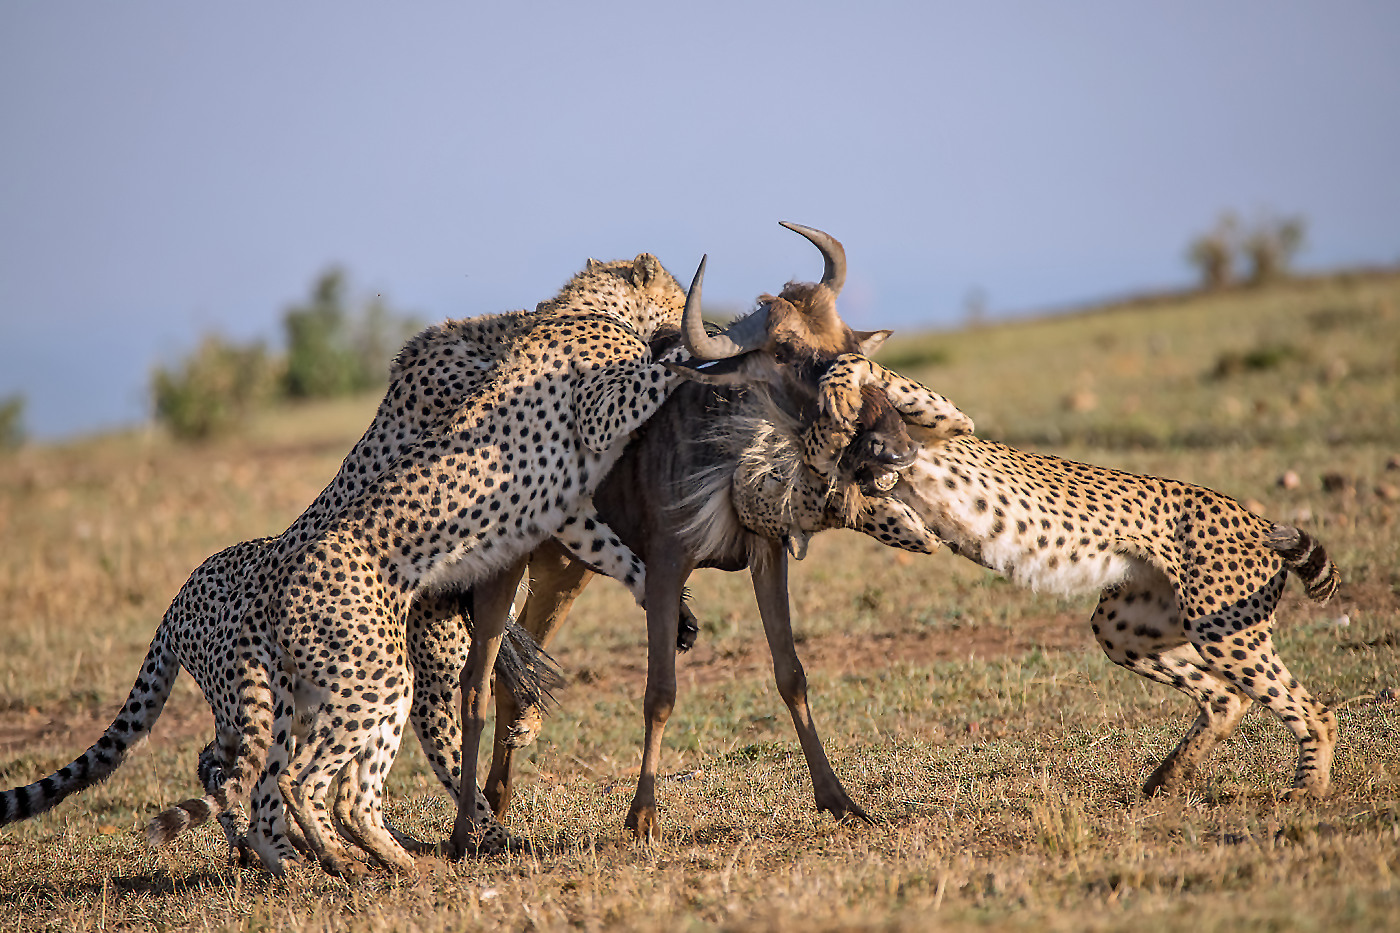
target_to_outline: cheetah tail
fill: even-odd
[[[147,826],[146,833],[149,844],[159,846],[167,844],[183,831],[198,826],[249,797],[267,762],[274,726],[273,711],[273,694],[264,669],[256,665],[250,665],[242,671],[244,676],[237,690],[240,706],[238,727],[242,737],[226,781],[215,791],[204,796],[185,800],[155,816]]]
[[[154,637],[136,680],[121,710],[102,736],[80,756],[53,774],[31,784],[0,793],[0,826],[27,819],[49,810],[68,797],[108,778],[125,760],[128,754],[145,740],[162,711],[181,668],[172,648],[167,626],[163,621]]]
[[[512,617],[507,624],[495,666],[496,674],[515,697],[519,709],[524,710],[534,706],[544,709],[557,704],[553,692],[564,685],[564,677],[555,660],[537,644],[529,632],[517,624]]]
[[[1266,543],[1273,550],[1278,552],[1288,570],[1298,576],[1310,598],[1320,602],[1325,601],[1333,595],[1340,581],[1340,573],[1320,542],[1305,531],[1288,525],[1274,524]]]

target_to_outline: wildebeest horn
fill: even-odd
[[[767,309],[761,309],[738,321],[722,334],[710,335],[705,329],[701,313],[701,293],[707,255],[701,261],[688,292],[682,319],[682,336],[686,347],[693,357],[703,360],[718,360],[731,358],[762,345],[767,337]]]
[[[823,277],[820,283],[828,288],[834,297],[840,294],[846,275],[846,257],[842,244],[833,237],[822,231],[801,225],[783,221],[780,225],[803,236],[811,242],[821,251],[825,265]]]

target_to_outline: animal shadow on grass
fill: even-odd
[[[148,875],[115,875],[103,882],[88,881],[65,883],[51,875],[46,886],[17,891],[0,891],[0,905],[19,906],[22,899],[25,906],[31,908],[36,895],[49,902],[83,902],[106,897],[133,895],[185,895],[194,893],[205,895],[216,889],[240,889],[245,891],[265,883],[257,879],[207,870],[199,870],[178,878],[172,877],[164,868]]]

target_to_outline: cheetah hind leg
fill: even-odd
[[[315,862],[327,873],[336,876],[353,878],[363,874],[364,868],[344,844],[325,805],[325,796],[347,768],[354,756],[353,751],[341,747],[336,754],[331,751],[336,737],[312,736],[309,740],[300,744],[292,761],[277,782],[283,805],[304,834],[307,847]]]
[[[268,732],[272,736],[283,736],[285,740],[269,744],[263,768],[252,790],[249,803],[250,824],[244,851],[249,849],[266,870],[275,875],[282,876],[286,862],[296,863],[302,860],[301,852],[309,851],[308,841],[290,832],[285,819],[285,796],[278,784],[278,777],[284,775],[291,755],[296,711],[291,676],[278,666],[269,683],[273,716]],[[293,844],[294,837],[300,845]]]
[[[1195,647],[1186,640],[1170,581],[1158,572],[1141,566],[1135,579],[1103,595],[1091,620],[1093,631],[1106,655],[1116,664],[1149,679],[1177,689],[1192,698],[1201,712],[1173,751],[1166,756],[1143,785],[1142,794],[1177,793],[1187,785],[1218,742],[1232,734],[1251,705],[1249,698],[1208,668]]]
[[[391,824],[382,813],[382,781],[376,782],[373,775],[380,772],[373,761],[362,756],[347,764],[337,782],[335,803],[332,808],[332,818],[338,832],[368,854],[372,843],[366,841],[377,831],[387,832],[399,846],[411,855],[430,854],[435,850],[435,846],[421,841]],[[391,759],[382,770],[387,772],[387,766],[392,765]]]
[[[382,812],[382,791],[383,779],[392,763],[391,758],[378,767],[362,757],[348,764],[340,776],[332,816],[338,831],[357,846],[368,853],[370,849],[366,842],[376,830],[386,832],[407,852],[413,855],[434,855],[440,853],[440,845],[417,839],[389,822]],[[488,835],[498,839],[496,849],[511,851],[529,851],[528,841],[511,833],[496,821],[484,797],[478,791],[476,795],[475,808],[478,822],[496,825],[500,832]]]
[[[1251,628],[1237,629],[1231,617],[1237,607],[1229,607],[1220,614],[1200,621],[1192,635],[1209,663],[1240,690],[1273,713],[1294,735],[1299,747],[1298,758],[1289,798],[1306,795],[1319,800],[1327,793],[1337,737],[1336,715],[1312,696],[1290,672],[1279,657],[1272,643],[1273,607],[1282,588],[1283,573],[1258,596],[1267,609],[1261,611],[1253,608],[1253,599],[1240,612],[1256,616],[1260,620]]]
[[[1130,669],[1161,682],[1177,687],[1178,678],[1201,677],[1194,683],[1196,690],[1187,691],[1196,699],[1200,712],[1177,745],[1162,761],[1144,783],[1142,791],[1145,796],[1177,793],[1191,781],[1218,742],[1230,736],[1253,704],[1249,698],[1240,693],[1224,680],[1205,670],[1193,645],[1184,645],[1159,655],[1145,657]]]
[[[197,769],[200,783],[207,796],[217,796],[225,783],[228,757],[219,736],[208,743],[198,756]],[[217,819],[224,831],[229,848],[229,858],[241,866],[251,866],[255,857],[248,846],[247,837],[248,824],[244,821],[239,807],[236,805],[217,814]]]
[[[250,834],[253,828],[252,823],[244,820],[240,809],[236,806],[220,813],[217,818],[226,835],[229,846],[229,859],[241,867],[254,867],[262,862],[250,840]],[[201,783],[208,795],[217,795],[225,783],[230,755],[228,751],[230,743],[217,739],[210,742],[199,756],[198,769]],[[288,827],[283,836],[289,844],[303,854],[310,854],[310,849],[302,836]]]

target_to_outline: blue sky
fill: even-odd
[[[357,288],[432,320],[530,306],[547,297],[586,260],[655,252],[683,281],[708,251],[707,300],[741,307],[787,280],[820,274],[814,250],[775,223],[782,218],[821,227],[846,243],[852,268],[842,310],[854,326],[914,330],[958,324],[970,293],[983,292],[994,315],[1064,306],[1101,296],[1188,283],[1184,245],[1225,210],[1305,215],[1309,232],[1304,267],[1400,261],[1400,5],[1385,3],[895,3],[513,4],[310,2],[290,4],[56,3],[0,4],[0,394],[25,393],[30,431],[41,439],[143,420],[151,365],[176,359],[207,332],[276,338],[281,313],[329,263],[344,264]]]

